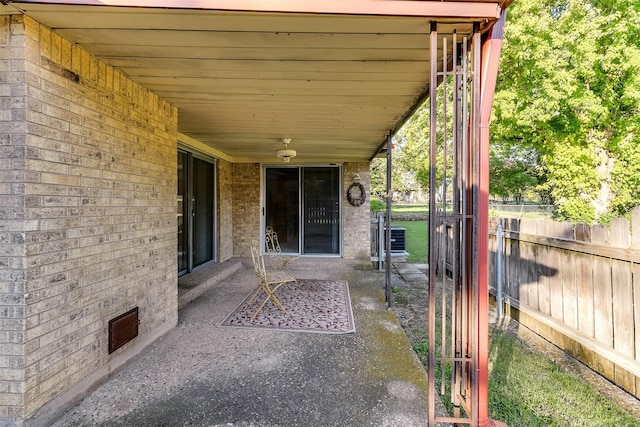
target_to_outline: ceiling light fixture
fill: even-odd
[[[290,162],[290,159],[296,156],[296,151],[292,149],[288,149],[288,145],[291,141],[291,139],[289,138],[284,138],[281,140],[284,145],[284,149],[277,150],[276,153],[276,157],[280,158],[286,163]]]

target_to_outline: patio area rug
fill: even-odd
[[[253,291],[249,294],[229,316],[222,322],[221,326],[268,329],[275,329],[288,331],[341,334],[355,332],[355,324],[351,305],[348,285],[347,281],[312,280],[302,279],[282,286],[275,294],[288,311],[288,316],[270,300],[252,321],[252,316],[265,297],[263,292],[243,311],[243,307]]]

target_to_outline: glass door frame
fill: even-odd
[[[260,239],[261,247],[264,247],[264,240],[266,224],[267,174],[267,169],[276,168],[280,169],[289,168],[298,169],[298,193],[299,197],[298,216],[298,253],[286,253],[290,255],[326,257],[342,257],[344,248],[343,212],[343,183],[344,181],[342,164],[301,164],[297,165],[269,164],[261,164],[260,185],[260,231],[261,229]],[[338,253],[334,254],[330,253],[304,253],[304,199],[303,176],[302,170],[307,167],[312,168],[333,168],[338,169],[338,209],[339,213],[338,242]]]
[[[182,216],[184,230],[187,234],[187,249],[186,247],[187,268],[180,270],[180,264],[177,265],[178,271],[178,277],[191,273],[199,269],[212,264],[218,262],[217,219],[217,182],[218,178],[217,167],[217,159],[192,150],[178,144],[177,157],[180,152],[186,155],[186,189],[187,193],[182,200],[184,207],[183,212],[176,212],[178,216]],[[211,241],[212,259],[194,267],[194,223],[192,213],[194,209],[193,199],[194,195],[194,182],[193,173],[194,169],[193,160],[194,158],[211,164],[213,173],[212,204],[212,229]],[[177,193],[177,201],[180,202],[180,195]],[[176,177],[176,185],[180,178]],[[187,215],[182,215],[184,211]]]

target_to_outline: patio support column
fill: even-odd
[[[438,43],[437,22],[431,22],[430,43],[430,62],[431,66],[430,75],[430,129],[429,139],[430,143],[430,177],[429,210],[428,277],[428,312],[429,316],[428,329],[428,347],[429,351],[428,366],[428,376],[430,383],[428,390],[429,420],[429,426],[435,426],[435,388],[434,384],[435,374],[435,324],[435,303],[436,237],[436,197],[435,192],[437,143],[436,145],[437,101],[436,95],[437,81],[437,61]]]
[[[385,245],[385,297],[388,307],[391,307],[392,302],[391,301],[391,215],[392,193],[391,178],[392,180],[392,151],[391,134],[388,134],[386,141],[386,212]]]
[[[481,61],[480,128],[480,138],[479,155],[480,165],[478,211],[478,240],[479,310],[478,328],[479,388],[478,392],[479,406],[478,422],[479,427],[505,425],[489,419],[488,412],[488,355],[489,351],[488,340],[488,312],[489,308],[488,299],[488,243],[489,179],[489,144],[490,138],[489,125],[496,83],[507,9],[503,9],[500,18],[489,31],[482,43]]]

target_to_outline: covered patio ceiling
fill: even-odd
[[[283,148],[281,138],[291,138],[290,148],[298,151],[293,163],[336,163],[371,159],[381,150],[388,135],[398,128],[429,92],[430,72],[429,34],[431,21],[437,21],[439,37],[450,37],[454,31],[460,36],[471,35],[474,21],[487,27],[497,20],[505,0],[487,1],[365,0],[334,1],[218,0],[135,0],[131,1],[67,0],[64,5],[49,1],[15,1],[0,7],[0,14],[25,13],[124,73],[132,79],[178,107],[180,139],[191,144],[206,144],[210,152],[233,162],[279,162],[274,151]]]

